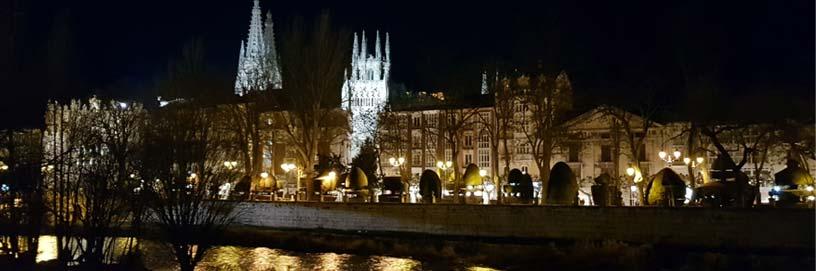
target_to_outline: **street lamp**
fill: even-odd
[[[394,167],[397,169],[399,175],[401,176],[402,174],[402,170],[401,166],[405,163],[405,158],[403,157],[396,158],[392,157],[390,158],[389,159],[389,163]]]
[[[486,190],[487,190],[487,183],[490,183],[484,180],[487,175],[487,170],[483,169],[480,169],[479,172],[480,178],[481,176],[483,186],[482,186],[484,191],[481,191],[482,196],[483,200],[483,204],[489,204],[489,195]]]
[[[702,157],[697,157],[693,160],[688,157],[684,157],[683,160],[684,164],[691,167],[690,171],[691,171],[704,163],[704,158]],[[689,180],[693,183],[692,184],[696,185],[696,180]],[[692,175],[691,173],[693,172],[689,172],[690,177]]]
[[[682,153],[678,150],[675,150],[672,154],[671,156],[664,151],[660,151],[658,154],[659,158],[665,161],[670,165],[676,160],[680,158],[681,154]]]
[[[225,168],[230,169],[230,170],[235,168],[237,165],[237,161],[224,161],[223,164]]]
[[[693,169],[700,165],[704,162],[704,158],[702,157],[696,157],[695,160],[690,159],[692,158],[687,157],[683,158],[683,162],[687,165],[691,165]]]
[[[444,180],[445,184],[449,181],[448,170],[449,169],[451,169],[452,165],[452,161],[448,161],[444,162],[442,161],[438,161],[437,163],[437,167],[443,172],[445,176],[443,180]],[[449,192],[446,187],[448,186],[443,184],[443,195],[448,194],[449,194]]]
[[[283,163],[282,165],[281,163],[281,168],[286,172],[287,178],[287,183],[291,181],[291,175],[289,174],[292,170],[296,168],[296,165],[292,163]],[[296,180],[296,189],[294,199],[296,202],[300,188],[300,184],[299,180]]]
[[[626,169],[626,174],[631,177],[632,183],[630,187],[630,196],[629,194],[630,202],[630,206],[634,206],[634,193],[637,192],[637,187],[634,183],[634,176],[636,172],[635,168],[630,167]]]

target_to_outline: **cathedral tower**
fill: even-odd
[[[267,13],[264,24],[264,18],[262,18],[260,6],[258,0],[254,0],[254,5],[252,10],[249,30],[246,42],[242,42],[239,54],[239,61],[235,84],[235,94],[241,96],[251,91],[255,91],[264,90],[270,87],[278,89],[282,87],[280,71],[274,38],[274,31],[271,13]]]
[[[342,108],[349,112],[351,132],[350,138],[351,144],[348,157],[350,159],[358,153],[361,145],[366,138],[372,136],[377,126],[377,116],[388,100],[388,82],[390,70],[390,48],[389,35],[385,33],[385,53],[382,52],[380,33],[376,32],[374,47],[375,51],[373,55],[368,53],[365,33],[363,30],[359,40],[359,47],[357,33],[354,34],[354,38],[352,51],[351,72],[346,71],[346,78],[342,90]]]

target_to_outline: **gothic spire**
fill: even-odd
[[[386,62],[390,62],[390,47],[389,34],[390,33],[386,32],[385,45],[385,60]]]
[[[352,59],[355,60],[358,54],[358,37],[356,31],[353,36],[353,42],[352,55]]]
[[[375,58],[378,60],[383,60],[381,59],[382,55],[381,51],[380,38],[379,31],[377,29],[376,33],[375,42]]]
[[[361,44],[361,52],[359,56],[362,59],[366,59],[367,57],[367,44],[366,39],[365,32],[363,29],[362,33]]]
[[[276,50],[274,30],[274,24],[271,13],[269,10],[266,14],[264,24],[264,41],[266,52],[265,56],[266,62],[265,66],[266,66],[267,77],[273,88],[278,89],[282,88],[282,78],[280,72],[279,62]]]
[[[280,75],[277,63],[277,57],[274,46],[274,37],[271,16],[268,12],[267,19],[266,31],[264,31],[264,25],[260,5],[258,0],[254,0],[253,5],[248,33],[246,42],[242,41],[242,45],[239,58],[239,64],[236,79],[236,83],[235,94],[242,95],[249,91],[266,90],[271,83],[273,87],[279,87],[280,83]],[[265,34],[269,36],[265,39]]]
[[[354,41],[353,40],[352,57],[352,70],[351,75],[354,79],[358,76],[359,72],[357,68],[357,66],[359,55],[358,37],[356,32],[355,32],[353,37]]]

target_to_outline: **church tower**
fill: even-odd
[[[365,32],[363,31],[359,38],[359,44],[357,33],[354,34],[351,65],[351,72],[346,71],[346,78],[342,90],[342,109],[349,112],[351,132],[350,138],[351,144],[348,157],[350,159],[358,153],[362,144],[367,137],[371,137],[377,128],[377,118],[379,113],[385,105],[388,99],[388,81],[390,73],[390,45],[388,32],[385,36],[384,55],[381,45],[380,33],[377,31],[375,36],[374,55],[368,53]]]
[[[258,0],[254,0],[254,5],[251,12],[251,17],[249,30],[246,42],[242,42],[239,54],[239,61],[235,84],[235,94],[241,96],[251,91],[265,90],[269,87],[279,89],[282,85],[280,71],[274,38],[274,31],[271,13],[267,13],[265,24],[262,17],[259,2]]]

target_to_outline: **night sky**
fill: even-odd
[[[392,82],[404,84],[408,90],[478,89],[481,69],[492,62],[522,68],[541,63],[548,72],[564,70],[569,73],[577,96],[588,104],[597,104],[624,97],[633,92],[651,91],[660,95],[684,95],[684,67],[714,76],[721,91],[729,95],[765,95],[803,101],[812,106],[814,98],[814,5],[812,0],[794,1],[705,1],[664,5],[663,1],[540,1],[536,4],[496,1],[489,4],[466,3],[414,2],[395,4],[389,2],[351,3],[261,0],[261,8],[272,12],[278,34],[294,15],[311,18],[323,9],[330,9],[335,23],[352,31],[366,30],[371,41],[375,29],[391,32]],[[44,101],[49,98],[87,97],[92,94],[143,100],[154,99],[153,85],[171,59],[177,57],[184,43],[194,38],[203,38],[212,67],[228,77],[234,76],[240,41],[246,38],[252,0],[208,1],[126,1],[33,1],[3,0],[17,10],[13,29],[17,29],[15,59],[17,66],[10,66],[26,76],[15,76],[16,83],[6,85],[0,108],[0,126],[40,126]],[[72,88],[58,91],[49,90],[46,79],[31,74],[43,74],[54,30],[64,26],[72,45],[66,52],[70,59]],[[3,25],[12,22],[5,11]],[[19,83],[24,78],[30,83]]]

